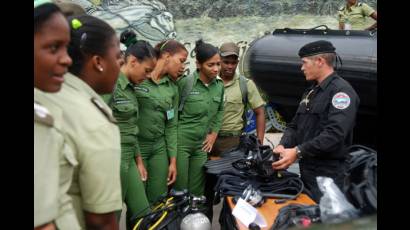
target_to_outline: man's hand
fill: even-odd
[[[173,184],[176,180],[177,173],[176,164],[176,157],[172,157],[170,160],[170,164],[168,170],[168,180],[167,178],[168,182],[167,185]]]
[[[274,153],[281,154],[283,152],[284,152],[285,149],[283,145],[277,145],[273,150]]]
[[[297,155],[296,148],[287,148],[280,152],[281,159],[280,160],[273,163],[272,164],[272,168],[275,170],[279,170],[286,169],[293,163],[297,160]],[[283,149],[283,146],[282,147]]]
[[[212,150],[213,144],[214,144],[217,137],[217,133],[216,132],[212,132],[208,134],[207,134],[206,138],[202,144],[203,144],[202,150],[208,153]]]
[[[136,157],[137,167],[138,170],[142,181],[146,181],[147,179],[148,174],[143,162],[142,157],[139,155]]]

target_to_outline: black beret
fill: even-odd
[[[323,40],[319,40],[319,41],[312,42],[305,45],[300,49],[298,55],[302,58],[304,57],[311,56],[324,53],[335,53],[335,47],[328,41]]]

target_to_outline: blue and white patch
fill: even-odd
[[[335,108],[343,110],[344,109],[348,108],[350,104],[350,98],[347,94],[343,92],[339,92],[334,95],[332,99],[332,104]]]

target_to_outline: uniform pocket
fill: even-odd
[[[78,162],[76,158],[75,159],[74,151],[66,144],[64,144],[63,151],[63,156],[66,161],[70,166],[74,167],[78,165]]]
[[[317,114],[321,114],[325,111],[326,107],[326,104],[321,103],[319,104],[315,104],[311,109],[311,113]]]
[[[232,97],[227,97],[227,95],[225,95],[226,100],[224,106],[225,104],[224,108],[225,112],[231,113],[235,114],[240,112],[244,106],[242,102],[242,98],[238,97],[230,96]]]
[[[120,121],[127,120],[133,116],[135,116],[134,114],[136,110],[135,106],[134,106],[130,103],[126,103],[128,104],[117,104],[113,106],[114,114],[117,120]]]
[[[78,162],[75,156],[74,152],[69,145],[65,144],[64,145],[62,151],[62,155],[60,161],[60,186],[69,186],[71,183],[73,175],[74,169],[79,163]]]
[[[220,101],[221,103],[221,98],[219,97],[213,97],[212,103],[213,102],[210,109],[211,109],[211,116],[217,115],[215,114],[218,112]]]
[[[184,112],[189,115],[195,115],[202,114],[207,106],[205,104],[202,98],[194,96],[191,96],[186,99],[183,111]]]
[[[141,95],[137,94],[137,98],[140,109],[140,111],[143,110],[157,110],[155,109],[159,106],[158,105],[157,99],[149,97],[148,95]]]
[[[119,105],[115,105],[114,108],[119,111],[122,112],[128,112],[133,111],[134,108],[135,107],[130,104],[117,104]]]

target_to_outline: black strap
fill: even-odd
[[[244,106],[244,110],[242,116],[243,121],[244,123],[243,128],[244,130],[247,124],[246,112],[246,110],[248,102],[248,96],[247,79],[242,75],[240,75],[239,80],[239,84],[242,97],[242,102]]]
[[[187,77],[186,84],[185,84],[180,97],[180,103],[178,109],[179,113],[180,112],[182,111],[185,104],[186,100],[187,99],[190,92],[192,91],[194,83],[194,75],[192,74],[188,76]]]
[[[214,189],[218,194],[220,196],[233,196],[242,195],[243,191],[250,185],[256,189],[259,189],[264,197],[274,197],[288,199],[294,199],[301,194],[304,190],[304,186],[302,181],[297,174],[287,172],[281,173],[283,174],[281,178],[273,177],[269,179],[264,179],[256,177],[250,177],[236,170],[232,170],[228,171],[225,171],[219,175],[216,185]]]

